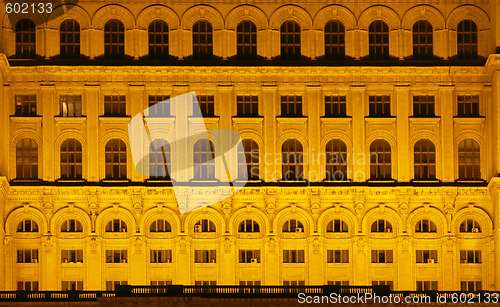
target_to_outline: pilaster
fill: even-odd
[[[454,165],[455,160],[454,139],[454,132],[453,113],[454,115],[453,94],[454,88],[452,84],[439,85],[439,98],[441,102],[441,111],[436,115],[441,116],[441,124],[442,156],[442,166],[443,182],[453,182],[455,178]]]

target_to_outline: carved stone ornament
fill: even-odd
[[[231,251],[234,245],[234,238],[230,236],[225,236],[223,240],[224,247],[225,253],[229,254]]]
[[[43,247],[44,245],[45,251],[48,255],[49,254],[52,252],[52,249],[55,244],[55,237],[51,235],[45,235],[41,237],[42,243]]]
[[[178,237],[177,241],[179,246],[179,250],[181,254],[185,254],[187,253],[187,249],[188,239],[185,237]]]
[[[363,214],[365,210],[365,207],[363,203],[357,203],[354,208],[357,216],[358,218],[362,218]]]
[[[222,203],[222,209],[223,213],[227,216],[231,213],[231,205],[230,201],[227,201],[227,200]]]
[[[4,247],[6,247],[10,246],[11,242],[12,244],[13,237],[9,235],[6,235],[4,238]],[[5,252],[7,252],[7,249],[5,249]]]
[[[312,203],[311,204],[311,211],[313,215],[318,215],[320,213],[321,207],[320,209],[320,204],[316,202]]]
[[[266,212],[271,215],[275,213],[276,209],[276,206],[274,202],[268,202],[266,206]]]
[[[142,253],[142,249],[145,244],[146,244],[147,238],[142,235],[135,235],[134,238],[135,252],[136,254],[140,254]]]
[[[88,244],[90,248],[90,252],[93,254],[97,253],[97,250],[101,243],[102,239],[99,237],[95,235],[88,237]]]
[[[277,242],[275,238],[270,236],[269,235],[266,239],[268,247],[268,252],[271,254],[275,254],[276,252],[276,248]]]
[[[360,254],[364,254],[365,252],[365,248],[367,244],[367,241],[365,237],[363,236],[356,236],[354,239],[354,244],[356,248],[358,253]]]

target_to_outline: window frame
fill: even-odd
[[[369,39],[368,43],[369,53],[369,58],[375,60],[388,60],[390,56],[389,43],[390,45],[390,30],[386,22],[382,20],[375,20],[369,25],[368,34]]]
[[[109,19],[105,24],[103,29],[104,35],[104,56],[110,59],[123,57],[125,54],[125,26],[120,20],[116,19]]]
[[[302,57],[301,50],[301,42],[302,30],[300,25],[297,21],[293,20],[285,20],[280,27],[280,56],[282,60],[298,60]]]
[[[105,180],[127,180],[127,157],[128,153],[126,144],[123,140],[116,138],[108,140],[105,146]],[[116,154],[118,157],[118,161],[113,161]]]
[[[170,33],[168,23],[161,19],[153,19],[148,26],[148,52],[149,58],[157,60],[159,59],[164,60],[169,58],[169,38]]]
[[[305,164],[303,160],[303,145],[299,140],[295,139],[288,139],[284,141],[281,147],[282,175],[282,181],[304,181]],[[299,156],[299,158],[290,159],[290,155]],[[292,172],[294,176],[288,176]]]
[[[15,54],[17,58],[28,59],[35,59],[37,54],[36,47],[36,25],[31,19],[27,18],[20,18],[16,23],[14,27],[15,43]],[[29,38],[26,41],[25,38]]]
[[[192,39],[193,59],[200,60],[208,60],[213,58],[213,29],[212,25],[208,20],[204,19],[200,19],[195,22],[192,27]]]
[[[240,60],[253,60],[257,59],[257,28],[254,22],[250,20],[243,20],[239,22],[236,28],[236,44],[237,58]]]
[[[434,30],[432,24],[428,20],[422,19],[417,21],[413,24],[412,31],[413,58],[413,59],[418,60],[430,60],[434,57],[433,50],[433,34]]]
[[[59,29],[60,35],[60,56],[64,58],[75,58],[80,56],[80,35],[81,35],[79,22],[74,19],[65,19],[60,25]],[[70,24],[72,28],[68,29],[68,27]],[[63,26],[65,27],[63,30]]]

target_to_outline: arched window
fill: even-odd
[[[416,142],[414,146],[414,180],[436,180],[436,169],[435,148],[434,144],[430,140],[424,139]]]
[[[29,19],[24,18],[16,22],[15,26],[16,48],[16,57],[21,58],[29,59],[33,59],[36,54],[36,28],[34,23]]]
[[[127,232],[127,226],[125,222],[119,219],[112,219],[106,226],[105,231],[108,232]]]
[[[38,179],[38,147],[35,141],[29,138],[19,140],[16,146],[16,178],[22,180],[31,180]]]
[[[74,139],[66,139],[61,145],[60,161],[61,165],[61,179],[82,179],[82,148],[81,144],[78,140]]]
[[[289,139],[283,143],[282,148],[282,176],[283,180],[303,180],[303,148],[301,143],[297,140],[293,139]]]
[[[215,232],[216,230],[215,224],[211,221],[207,219],[202,219],[198,221],[197,222],[194,226],[194,232]]]
[[[295,219],[290,219],[284,223],[282,228],[282,232],[304,232],[304,228],[301,222]]]
[[[466,139],[461,141],[458,147],[458,160],[459,176],[459,180],[481,180],[480,169],[480,149],[479,145],[475,140],[471,139]]]
[[[239,179],[255,180],[259,180],[259,149],[258,144],[254,141],[250,139],[244,139],[242,141],[244,152],[239,152],[238,166]]]
[[[78,220],[74,219],[69,219],[65,221],[64,221],[61,226],[61,232],[83,232],[83,228],[81,223]]]
[[[105,149],[105,169],[106,179],[112,179],[123,180],[127,178],[127,151],[125,143],[119,139],[112,139],[106,144]]]
[[[378,139],[371,143],[370,148],[370,180],[390,180],[392,176],[391,175],[391,149],[390,144],[386,141],[382,139]]]
[[[158,139],[150,143],[149,154],[149,175],[151,179],[169,179],[169,170],[171,158],[171,151],[170,144],[166,140],[162,139]]]
[[[256,233],[260,232],[260,228],[259,224],[255,221],[251,219],[249,219],[242,221],[239,225],[238,232],[245,232]]]
[[[482,231],[479,223],[476,221],[472,219],[465,219],[460,225],[460,232],[463,233],[481,233]]]
[[[326,180],[330,180],[339,181],[347,180],[347,149],[346,145],[342,140],[338,139],[334,139],[329,141],[326,145],[325,151],[326,155],[325,156],[326,176]]]
[[[332,20],[327,22],[324,29],[325,51],[325,58],[330,60],[334,60],[343,59],[345,56],[345,29],[343,23],[336,20]]]
[[[237,55],[238,59],[243,60],[249,60],[257,58],[257,30],[256,26],[252,21],[244,20],[238,24],[237,29]]]
[[[193,26],[193,57],[196,59],[211,59],[213,55],[213,34],[212,27],[211,23],[206,20],[198,20]]]
[[[389,30],[387,25],[384,21],[380,20],[376,20],[371,23],[369,27],[369,55],[371,59],[389,59]]]
[[[30,219],[25,219],[19,223],[17,228],[17,232],[37,232],[39,231],[38,224],[34,221]]]
[[[334,219],[327,224],[327,228],[326,229],[327,233],[336,232],[348,232],[348,228],[347,223],[339,219]]]
[[[391,223],[383,219],[379,219],[372,224],[371,228],[371,232],[393,232],[393,229]]]
[[[415,226],[415,232],[418,233],[435,233],[437,232],[437,228],[435,224],[435,223],[428,219],[423,219],[419,221],[418,221]]]
[[[427,60],[433,58],[433,28],[429,21],[423,20],[418,20],[413,26],[413,58],[417,60]]]
[[[294,21],[289,20],[282,23],[280,30],[281,34],[281,58],[287,60],[296,60],[300,59],[301,55],[301,31],[300,27],[298,23]]]
[[[75,57],[80,55],[80,27],[78,22],[72,19],[66,19],[60,26],[60,55],[63,57]]]
[[[166,22],[162,20],[155,20],[150,23],[148,28],[149,48],[149,57],[153,59],[167,59],[169,55],[169,31],[168,26]]]
[[[104,27],[104,46],[105,56],[110,57],[120,57],[124,55],[124,44],[125,44],[124,26],[122,22],[116,19],[112,19],[107,22]]]
[[[193,161],[194,169],[194,179],[204,179],[206,180],[215,179],[215,160],[214,148],[213,144],[210,140],[206,139],[200,139],[195,143],[193,152],[194,156],[194,163]]]
[[[172,232],[172,229],[170,223],[164,219],[159,219],[151,223],[150,228],[150,232]]]
[[[460,22],[457,27],[457,53],[458,59],[463,60],[472,60],[477,58],[478,52],[478,35],[477,26],[475,22],[467,19]]]

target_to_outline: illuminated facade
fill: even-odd
[[[107,5],[81,0],[78,6],[44,24],[42,15],[28,15],[18,19],[4,17],[0,37],[0,197],[2,226],[0,234],[0,289],[111,289],[115,283],[142,284],[343,284],[356,285],[389,284],[398,290],[500,290],[500,236],[498,232],[500,173],[499,129],[500,107],[497,48],[500,44],[499,4],[493,0],[447,4],[393,3],[389,6],[364,3],[338,5],[301,1],[295,5],[273,1],[256,5],[233,3],[158,5],[146,0],[139,4]],[[228,200],[181,216],[168,178],[154,175],[155,167],[163,167],[163,157],[159,153],[151,160],[153,172],[149,179],[134,171],[126,127],[130,118],[155,102],[196,90],[208,128],[230,128],[239,131],[251,156],[252,183]],[[200,172],[173,179],[179,182],[216,180],[224,170],[204,164]],[[180,206],[196,198],[210,202],[210,189],[187,188],[179,202]],[[185,157],[212,155],[208,147],[193,139]],[[182,159],[170,145],[174,136],[158,135],[154,139],[166,139],[166,162]],[[170,125],[175,110],[163,110]],[[293,159],[303,153],[303,161]]]

